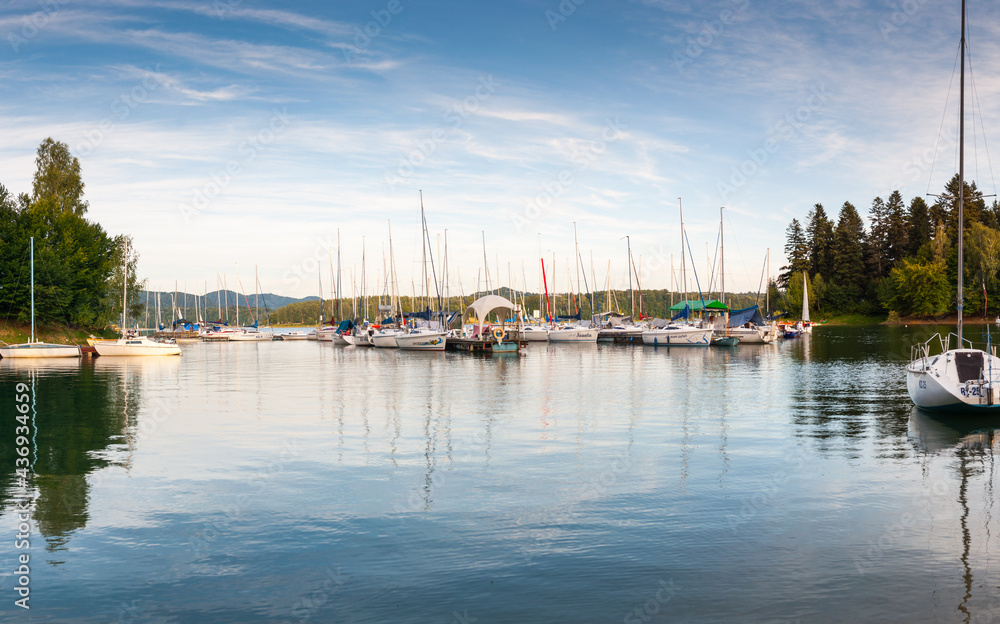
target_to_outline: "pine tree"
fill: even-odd
[[[785,255],[789,264],[780,268],[782,272],[777,279],[782,288],[787,288],[789,280],[792,275],[801,273],[801,271],[809,269],[809,246],[799,221],[794,218],[786,230],[786,243],[784,249]]]
[[[858,300],[865,291],[867,284],[865,269],[865,262],[867,241],[863,222],[855,207],[849,202],[845,202],[841,210],[834,235],[835,243],[833,249],[833,278],[844,291],[849,300]]]
[[[808,216],[809,223],[807,230],[809,248],[810,274],[820,273],[827,275],[831,274],[833,263],[834,227],[833,223],[826,214],[822,204],[816,204]]]
[[[907,219],[907,226],[908,230],[906,256],[916,256],[922,246],[930,240],[933,232],[933,226],[930,214],[930,209],[922,197],[915,197],[910,204]]]

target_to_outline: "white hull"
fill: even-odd
[[[547,342],[549,339],[549,332],[548,328],[528,326],[523,328],[522,333],[523,339],[528,342]]]
[[[362,332],[354,335],[354,340],[353,344],[357,347],[373,347],[372,336],[366,332]]]
[[[181,349],[176,345],[155,342],[145,337],[137,338],[121,339],[111,342],[99,342],[93,345],[99,356],[150,356],[181,355]]]
[[[558,343],[571,342],[596,343],[599,335],[599,330],[595,328],[571,328],[567,329],[557,329],[549,330],[548,337],[549,342],[556,342]]]
[[[939,355],[914,359],[907,367],[907,388],[911,399],[917,407],[927,410],[962,412],[1000,412],[1000,359],[976,349],[952,349]],[[965,358],[976,360],[982,358],[982,375],[964,375],[959,371],[958,360]]]
[[[390,330],[377,333],[372,338],[373,346],[377,348],[398,348],[396,337],[402,333],[397,330]]]
[[[273,334],[269,333],[248,331],[238,332],[231,335],[229,339],[232,342],[244,342],[269,341],[273,339]]]
[[[315,339],[313,331],[309,333],[301,332],[291,332],[283,334],[279,334],[283,340],[300,340]]]
[[[649,330],[642,333],[643,344],[655,346],[710,346],[713,329],[685,328]]]
[[[763,344],[771,342],[771,334],[763,329],[739,327],[729,328],[727,335],[738,338],[741,344]]]
[[[45,358],[78,357],[82,355],[80,347],[76,345],[62,345],[46,343],[25,343],[21,344],[0,347],[0,357],[5,358]]]
[[[446,334],[443,332],[421,332],[403,334],[396,336],[396,342],[399,348],[403,350],[444,351],[446,344]]]

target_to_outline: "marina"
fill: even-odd
[[[730,349],[531,343],[515,358],[338,347],[328,342],[197,343],[185,346],[183,358],[80,358],[39,362],[0,359],[0,400],[12,403],[14,382],[32,383],[39,454],[34,456],[40,521],[32,548],[32,622],[115,622],[128,604],[152,621],[247,622],[297,621],[450,621],[456,612],[483,622],[547,621],[576,622],[620,621],[632,614],[696,622],[718,622],[737,612],[750,621],[835,622],[880,619],[916,622],[983,621],[995,614],[995,542],[1000,534],[990,467],[997,449],[996,424],[937,419],[912,410],[899,371],[904,345],[933,335],[940,327],[825,327],[795,340]],[[15,511],[5,505],[2,520],[9,525]],[[66,438],[68,427],[87,434]],[[57,408],[73,400],[73,413]]]

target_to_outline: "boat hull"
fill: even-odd
[[[0,357],[5,358],[47,358],[80,357],[82,354],[80,347],[76,345],[62,345],[46,343],[23,343],[25,344],[11,345],[0,347]]]
[[[435,351],[444,351],[446,346],[446,337],[444,333],[435,332],[403,334],[396,336],[396,342],[399,349],[404,350]]]
[[[557,329],[549,330],[548,335],[548,341],[555,343],[596,343],[599,335],[599,330],[595,328],[576,328],[572,329]]]
[[[377,348],[399,348],[396,339],[399,334],[395,333],[379,333],[372,337],[373,346]]]
[[[654,346],[695,346],[706,347],[711,344],[713,329],[683,328],[671,329],[649,330],[643,332],[642,337],[644,344]]]
[[[158,356],[181,355],[181,348],[176,345],[155,342],[147,339],[125,339],[112,342],[98,342],[94,347],[99,356]]]
[[[919,408],[930,411],[956,413],[1000,414],[1000,359],[982,352],[984,379],[960,382],[955,365],[955,357],[967,353],[975,353],[977,350],[951,350],[933,358],[920,358],[913,361],[907,366],[907,390],[912,401]]]

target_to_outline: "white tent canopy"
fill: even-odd
[[[465,313],[474,312],[480,325],[493,310],[502,309],[516,311],[517,306],[506,298],[496,295],[487,295],[470,304]]]

